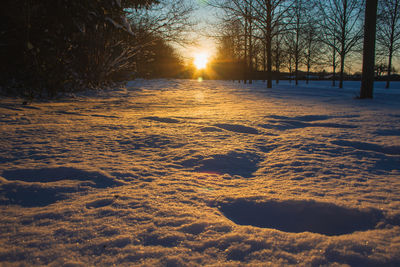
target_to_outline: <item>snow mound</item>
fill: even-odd
[[[331,203],[327,203],[302,200],[271,201],[260,203],[243,199],[239,199],[229,202],[220,204],[220,209],[227,218],[240,225],[249,225],[266,228],[272,228],[287,232],[292,232],[296,233],[305,232],[309,232],[318,233],[330,236],[348,234],[358,231],[364,231],[375,228],[378,223],[383,219],[383,215],[381,211],[374,209],[364,209],[364,210],[341,207]]]

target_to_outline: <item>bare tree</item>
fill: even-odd
[[[379,9],[377,29],[377,41],[384,55],[388,57],[387,70],[387,77],[386,88],[390,87],[390,78],[392,71],[392,60],[393,56],[400,48],[400,0],[380,0],[379,3]]]
[[[266,57],[267,87],[272,88],[272,38],[278,34],[280,29],[278,26],[284,19],[288,9],[290,6],[288,0],[219,0],[215,0],[210,2],[210,5],[216,7],[229,11],[233,15],[240,17],[246,17],[246,12],[245,7],[250,6],[253,12],[253,17],[254,25],[264,33],[266,49]]]
[[[248,79],[249,73],[249,67],[251,70],[252,57],[253,57],[252,53],[253,31],[254,28],[252,10],[252,0],[247,1],[243,0],[235,0],[231,1],[227,0],[212,0],[207,3],[211,6],[219,9],[224,12],[224,16],[221,20],[228,21],[237,21],[241,24],[243,29],[241,37],[242,41],[241,49],[243,50],[242,56],[243,66],[243,80],[246,84]],[[248,81],[251,82],[251,80]]]
[[[323,31],[322,41],[336,51],[340,57],[339,89],[343,87],[344,73],[346,55],[354,49],[361,39],[363,35],[363,31],[361,19],[362,19],[362,7],[364,0],[320,0],[318,4],[320,16],[320,26]]]
[[[293,35],[293,33],[291,32],[284,34],[283,43],[283,48],[284,46],[283,52],[283,56],[285,60],[286,61],[283,61],[284,66],[286,67],[289,73],[289,81],[291,84],[293,77],[293,72],[294,54],[294,48],[293,43],[291,40],[291,38],[287,38],[289,34]]]
[[[293,53],[294,64],[295,80],[295,84],[298,85],[299,75],[298,73],[300,64],[303,59],[305,45],[303,35],[304,31],[304,27],[306,24],[306,19],[305,21],[306,13],[307,9],[306,4],[303,0],[294,0],[289,11],[289,17],[292,19],[289,22],[289,28],[290,32],[287,36],[287,40],[290,44],[292,53]]]
[[[292,7],[288,0],[253,0],[254,4],[254,8],[256,17],[255,19],[258,26],[263,32],[265,36],[266,53],[267,81],[267,88],[272,88],[272,47],[273,39],[282,32],[283,28],[284,21],[287,17],[289,8]]]
[[[318,40],[318,34],[317,29],[314,24],[309,23],[305,28],[304,31],[305,51],[305,53],[304,58],[305,56],[306,76],[306,82],[308,85],[309,81],[309,77],[312,66],[313,66],[319,63],[321,57],[320,55],[322,51],[321,50],[321,45],[319,41]]]
[[[245,32],[244,30],[245,49],[244,47],[245,59],[244,70],[245,76],[244,83],[246,83],[248,79],[249,84],[252,84],[253,80],[252,81],[253,67],[253,58],[254,54],[253,43],[253,32],[254,28],[253,21],[253,16],[252,11],[251,0],[250,1],[250,3],[244,3],[245,7],[244,8],[245,11],[244,16]]]
[[[212,37],[217,41],[217,48],[216,55],[213,62],[217,77],[235,80],[245,79],[243,71],[244,69],[244,26],[239,18],[226,18],[220,23],[215,25],[216,33]]]
[[[315,10],[313,6],[308,6],[308,11],[306,15],[306,23],[303,30],[305,49],[304,56],[305,63],[307,75],[306,73],[306,82],[308,85],[309,77],[312,66],[319,64],[321,60],[322,56],[321,57],[322,51],[322,45],[320,41],[319,35],[321,34],[320,30],[317,25],[318,25],[317,20],[315,14]]]
[[[281,66],[284,60],[284,50],[285,48],[283,44],[284,44],[284,37],[286,37],[282,34],[277,34],[273,40],[273,61],[275,68],[275,74],[276,84],[279,84]]]
[[[194,10],[194,6],[184,0],[174,0],[170,1],[166,0],[160,0],[150,9],[131,9],[127,10],[128,14],[128,18],[134,33],[136,34],[145,32],[150,35],[155,36],[160,36],[165,40],[180,43],[187,42],[186,34],[190,32],[195,24],[191,17]],[[140,39],[141,36],[136,36]]]

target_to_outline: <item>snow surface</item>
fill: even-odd
[[[112,90],[86,93],[54,101],[44,101],[22,106],[22,100],[6,98],[0,99],[0,265],[103,266],[118,265],[125,266],[244,266],[292,265],[301,266],[336,265],[371,266],[377,265],[400,266],[400,83],[393,83],[390,90],[383,89],[383,83],[376,83],[375,100],[357,100],[359,82],[345,82],[345,89],[332,88],[329,82],[313,82],[308,86],[302,83],[297,87],[285,81],[269,90],[261,81],[249,86],[225,81],[157,80],[137,80]]]

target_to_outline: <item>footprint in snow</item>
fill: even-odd
[[[155,116],[151,116],[149,117],[145,117],[141,119],[145,120],[149,120],[158,122],[167,123],[179,123],[180,121],[175,119],[169,118],[163,118]]]
[[[46,206],[67,198],[67,194],[87,190],[91,188],[105,188],[123,185],[123,183],[101,173],[97,172],[86,171],[69,167],[59,167],[57,168],[25,169],[6,170],[2,172],[2,177],[6,178],[0,185],[0,205],[19,205],[25,207],[39,207]],[[93,202],[92,206],[100,206],[108,201]]]
[[[317,115],[309,115],[292,117],[273,115],[267,117],[272,119],[266,124],[262,124],[258,126],[268,129],[285,130],[304,128],[309,127],[315,127],[338,128],[348,129],[352,128],[357,128],[357,126],[353,125],[335,123],[323,122],[315,122],[318,121],[327,120],[331,118],[336,118],[335,116]],[[337,117],[340,118],[342,117]]]
[[[255,135],[259,134],[258,130],[252,127],[250,127],[238,124],[214,124],[213,126],[229,131],[239,133],[251,134],[255,134]]]
[[[112,198],[103,198],[105,199],[100,199],[90,202],[86,204],[86,208],[90,209],[93,208],[97,208],[104,207],[110,205],[114,202],[114,199]]]
[[[339,140],[335,140],[330,143],[340,146],[355,148],[355,149],[367,151],[377,152],[389,155],[400,155],[400,146],[386,146],[372,143],[353,141]]]
[[[330,236],[349,234],[358,231],[364,231],[374,229],[378,224],[386,220],[380,210],[372,209],[355,209],[342,207],[332,203],[327,203],[302,200],[269,201],[262,203],[244,199],[238,199],[232,201],[219,204],[219,209],[227,218],[240,225],[250,225],[258,227],[277,229],[286,232],[300,233],[301,232],[309,232],[322,234]]]

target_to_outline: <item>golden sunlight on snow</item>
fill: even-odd
[[[398,144],[400,109],[400,82],[389,93],[384,87],[384,82],[378,82],[377,101],[366,104],[352,98],[360,82],[347,81],[342,89],[331,87],[330,81],[312,81],[309,86],[302,83],[297,87],[285,80],[269,90],[262,81],[254,81],[252,85],[206,79],[199,83],[196,76],[193,80],[139,79],[105,90],[93,90],[54,100],[21,105],[21,99],[0,98],[0,266],[228,266],[336,266],[400,266],[400,148]],[[207,67],[197,75],[208,75]]]

